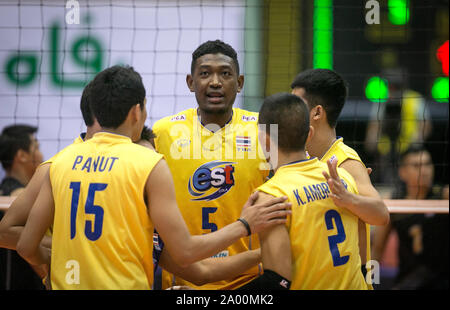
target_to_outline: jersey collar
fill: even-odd
[[[327,156],[329,152],[330,153],[333,150],[338,143],[343,142],[343,137],[337,136],[336,139],[325,153],[321,158],[321,160]]]

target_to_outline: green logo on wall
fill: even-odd
[[[61,47],[61,27],[59,23],[55,22],[48,28],[49,34],[49,43],[48,47],[49,63],[49,71],[50,82],[54,85],[60,87],[83,88],[92,77],[97,73],[101,71],[103,63],[103,51],[100,41],[90,34],[79,36],[73,41],[67,56],[64,47]],[[9,81],[19,87],[24,87],[32,84],[40,72],[45,72],[42,67],[42,63],[43,53],[41,56],[39,51],[25,51],[21,50],[7,58],[5,65],[5,72]],[[63,69],[63,64],[66,57],[70,57],[74,64],[81,69],[80,73],[85,77],[80,79],[69,78],[69,75],[74,73],[65,73]]]

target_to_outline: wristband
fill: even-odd
[[[240,218],[236,221],[240,221],[245,227],[247,231],[247,236],[250,236],[252,234],[250,226],[246,220],[241,218]]]

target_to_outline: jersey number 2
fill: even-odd
[[[94,204],[95,194],[97,191],[101,191],[106,190],[107,184],[101,183],[90,183],[89,186],[88,195],[85,204],[85,214],[94,214],[94,221],[86,220],[85,227],[85,234],[88,239],[92,241],[95,241],[99,239],[102,233],[103,223],[103,219],[104,211],[102,207]],[[79,202],[81,182],[70,182],[70,188],[73,192],[72,197],[70,215],[70,236],[72,240],[75,237],[76,233],[76,220]]]
[[[329,246],[333,261],[333,264],[335,267],[343,265],[347,263],[349,259],[349,255],[344,256],[340,256],[339,250],[338,248],[338,244],[344,242],[346,238],[346,236],[344,228],[340,214],[335,210],[330,210],[325,213],[325,221],[327,230],[332,230],[334,227],[333,222],[333,218],[337,230],[337,234],[332,236],[328,237]]]

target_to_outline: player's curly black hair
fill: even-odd
[[[222,54],[232,58],[236,66],[236,71],[239,76],[240,69],[236,50],[228,44],[220,40],[210,41],[212,40],[202,43],[192,54],[191,70],[191,74],[194,74],[195,66],[197,59],[207,54]]]

